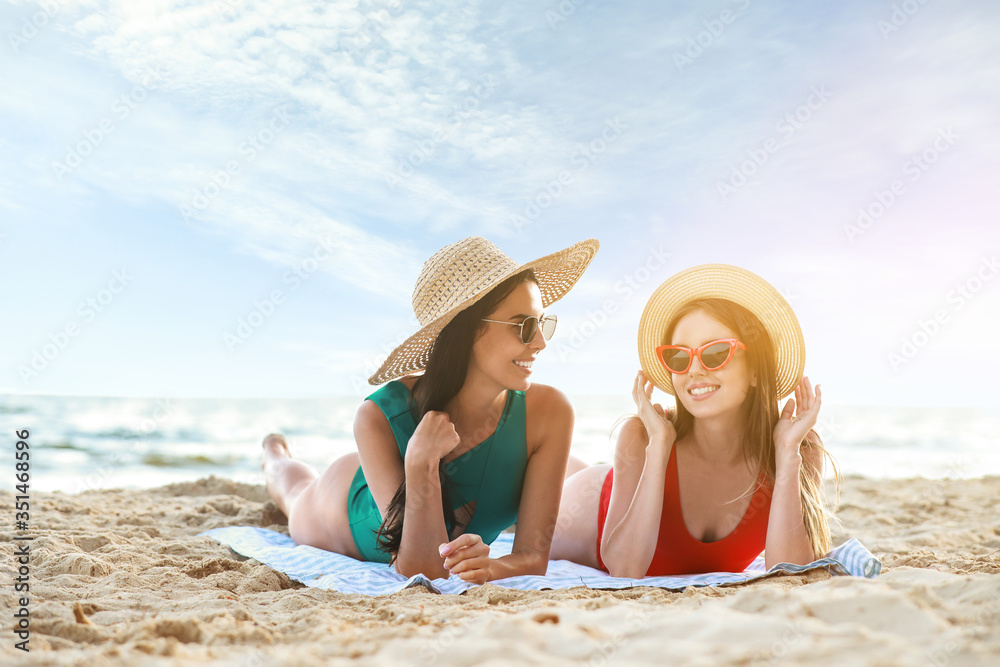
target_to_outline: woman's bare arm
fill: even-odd
[[[512,553],[491,562],[490,580],[529,574],[545,575],[562,489],[561,481],[564,477],[572,439],[574,420],[573,408],[564,394],[555,388],[544,385],[531,385],[526,404],[529,439],[529,456],[519,505],[517,525]]]
[[[602,560],[612,576],[635,578],[644,578],[655,552],[662,510],[666,469],[673,443],[661,440],[651,442],[640,419],[634,418],[626,421],[619,433],[615,456],[612,492],[600,547]]]
[[[775,486],[772,495],[766,538],[765,567],[769,568],[783,562],[804,565],[813,561],[820,555],[813,552],[803,519],[803,512],[800,494],[800,467],[805,466],[806,472],[816,480],[821,479],[822,459],[818,449],[803,447],[802,453],[780,453],[776,465]]]
[[[370,490],[383,518],[396,491],[406,475],[406,500],[402,539],[395,563],[396,569],[405,576],[421,573],[432,578],[447,577],[448,573],[438,552],[438,545],[448,540],[442,510],[441,493],[438,471],[439,458],[408,456],[405,465],[388,421],[377,405],[370,401],[365,401],[358,410],[353,427],[362,468]]]
[[[616,449],[612,493],[601,545],[601,556],[611,575],[635,578],[644,577],[655,553],[662,510],[666,469],[676,437],[676,432],[667,414],[661,406],[651,402],[653,385],[640,369],[634,382],[632,394],[638,413],[638,418],[628,420],[622,429]]]
[[[808,377],[804,377],[795,389],[794,397],[786,402],[774,431],[776,463],[775,486],[772,495],[765,546],[765,566],[769,568],[778,563],[808,564],[821,555],[813,552],[803,518],[800,476],[802,467],[818,483],[822,474],[821,450],[802,444],[817,421],[822,401],[822,395],[818,385],[814,390]]]

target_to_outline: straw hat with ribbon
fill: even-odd
[[[746,308],[760,321],[770,338],[776,353],[776,387],[779,400],[791,393],[802,378],[805,365],[805,347],[803,335],[797,319],[789,304],[773,286],[755,274],[743,268],[725,264],[706,264],[687,269],[669,278],[651,296],[640,319],[638,341],[641,368],[648,379],[662,390],[674,396],[672,375],[657,359],[655,347],[670,343],[664,339],[667,328],[680,308],[691,301],[708,298],[725,299]]]
[[[475,303],[504,280],[527,269],[534,270],[544,307],[562,298],[574,285],[591,262],[600,245],[596,239],[589,239],[525,264],[519,264],[505,255],[492,243],[481,237],[469,237],[443,248],[426,261],[417,280],[412,299],[415,315],[422,328],[399,345],[368,380],[370,384],[377,385],[426,368],[432,346],[441,330],[460,312]]]

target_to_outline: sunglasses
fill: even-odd
[[[737,348],[744,350],[748,349],[743,343],[736,339],[723,339],[710,342],[698,348],[689,348],[681,346],[667,345],[661,345],[656,348],[656,355],[663,366],[672,373],[679,374],[687,373],[690,369],[694,358],[698,358],[702,366],[707,370],[716,370],[726,365],[733,357]]]
[[[534,316],[530,316],[520,323],[483,319],[482,321],[512,325],[520,327],[520,338],[523,344],[528,344],[532,342],[537,332],[541,331],[542,335],[545,340],[549,340],[555,331],[557,320],[556,316],[552,315],[546,315],[540,319]]]

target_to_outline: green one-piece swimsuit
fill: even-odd
[[[527,462],[525,392],[508,390],[504,410],[492,435],[445,466],[452,508],[456,509],[475,501],[474,514],[462,532],[479,535],[486,544],[491,544],[503,530],[516,523]],[[376,535],[382,523],[382,517],[359,465],[348,492],[348,514],[352,536],[364,560],[390,563],[390,554],[377,549]],[[403,383],[393,380],[368,396],[381,410],[388,420],[401,456],[405,456],[406,447],[417,425],[409,408],[410,392]],[[450,536],[454,527],[445,523]]]

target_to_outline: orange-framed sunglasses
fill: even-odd
[[[689,348],[681,346],[667,345],[662,345],[655,348],[657,357],[662,365],[671,373],[680,374],[686,373],[690,370],[694,357],[698,358],[702,366],[707,370],[716,370],[726,365],[734,357],[736,349],[747,350],[746,346],[737,339],[720,339],[706,344],[698,348]]]

